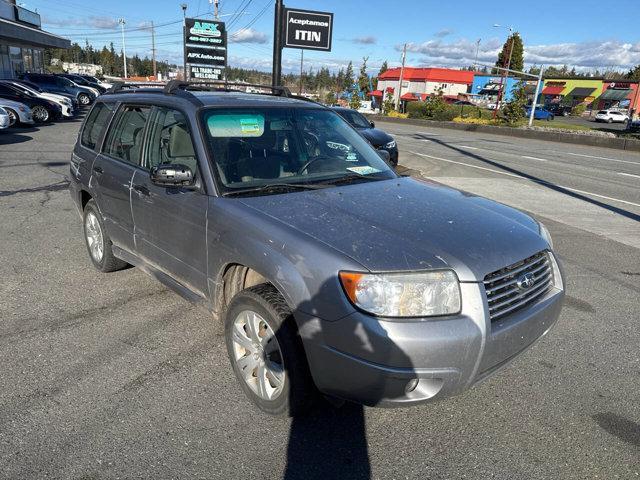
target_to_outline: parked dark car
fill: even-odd
[[[556,116],[567,116],[571,115],[572,111],[572,107],[568,105],[556,104],[548,104],[543,107]]]
[[[88,106],[95,100],[96,94],[90,89],[86,87],[78,85],[74,82],[64,77],[50,74],[25,73],[22,79],[34,83],[45,91],[55,93],[65,93],[74,96],[81,106]]]
[[[87,80],[84,76],[75,74],[59,74],[59,75],[69,79],[81,86],[97,89],[100,94],[105,93],[107,89],[96,83],[92,81]]]
[[[382,130],[375,128],[375,123],[368,120],[365,116],[353,109],[342,107],[334,107],[333,109],[351,125],[355,128],[378,150],[386,150],[389,154],[389,161],[395,168],[398,164],[398,160],[399,156],[397,144],[394,138],[390,135]]]
[[[62,118],[62,108],[55,102],[32,95],[7,83],[0,83],[0,97],[25,104],[31,109],[33,120],[37,123],[44,123]]]
[[[13,82],[19,83],[24,85],[29,88],[33,89],[41,93],[52,93],[54,92],[49,92],[45,90],[37,84],[27,80],[21,79],[14,79]],[[75,112],[78,108],[79,104],[77,99],[75,96],[68,93],[55,92],[55,94],[64,96],[64,97],[69,99],[72,103],[72,107]]]
[[[189,300],[208,306],[215,320],[223,320],[229,361],[243,391],[260,409],[271,414],[303,414],[318,394],[375,406],[410,406],[458,394],[502,368],[549,331],[558,318],[564,296],[563,278],[547,229],[529,215],[493,201],[425,180],[399,177],[366,140],[334,110],[314,102],[293,98],[287,88],[269,88],[270,94],[247,94],[228,84],[211,91],[173,80],[162,89],[114,90],[99,97],[80,130],[70,163],[70,192],[84,225],[84,238],[90,260],[99,271],[110,272],[135,264]],[[82,294],[91,297],[93,285],[87,285]]]

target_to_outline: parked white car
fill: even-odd
[[[63,117],[73,117],[74,114],[73,105],[70,99],[62,95],[45,92],[40,92],[30,87],[18,82],[8,80],[1,83],[7,83],[25,93],[32,96],[46,99],[54,102],[60,106]]]
[[[625,123],[629,121],[629,117],[626,113],[614,110],[599,110],[595,117],[595,122],[618,123]]]
[[[10,118],[9,125],[13,127],[17,123],[31,125],[35,123],[33,119],[31,109],[26,105],[22,103],[10,100],[4,98],[0,98],[0,105],[8,114]]]
[[[10,125],[10,117],[6,110],[3,109],[5,108],[0,107],[0,130],[7,129]]]

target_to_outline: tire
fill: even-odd
[[[80,93],[78,96],[78,100],[79,104],[83,106],[87,106],[91,103],[91,99],[89,95],[85,93]]]
[[[613,124],[613,119],[611,118],[610,117],[607,121],[607,123],[611,124],[612,122]]]
[[[34,120],[38,123],[46,123],[51,119],[51,115],[48,109],[40,105],[37,105],[32,108],[32,115]]]
[[[18,125],[20,123],[19,118],[19,117],[15,111],[11,109],[7,108],[5,108],[9,116],[9,127],[13,127]]]
[[[95,268],[102,272],[106,273],[120,270],[128,266],[128,264],[114,256],[112,250],[112,243],[104,227],[104,223],[101,215],[93,199],[90,199],[87,203],[84,209],[83,218],[83,229],[86,247],[90,258]]]
[[[547,119],[547,121],[551,121],[554,120],[554,116],[550,115],[552,116],[548,116]]]
[[[270,284],[265,283],[241,291],[231,301],[225,314],[225,337],[229,359],[237,379],[243,391],[253,404],[265,413],[276,416],[303,416],[312,406],[317,396],[317,392],[311,377],[304,350],[292,313],[281,294]]]

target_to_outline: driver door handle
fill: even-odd
[[[146,185],[133,184],[133,189],[142,195],[149,196],[150,194],[150,192]]]
[[[93,169],[94,172],[98,174],[102,174],[103,173],[103,169],[102,168],[98,166],[94,166]]]

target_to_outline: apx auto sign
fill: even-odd
[[[227,62],[227,42],[226,31],[224,22],[199,20],[201,19],[186,18],[185,23],[185,59],[190,72],[190,78],[197,80],[217,80],[222,79]]]
[[[307,49],[327,51],[331,50],[332,39],[333,13],[294,9],[285,9],[285,24],[284,33],[285,39],[284,47],[290,48]]]

